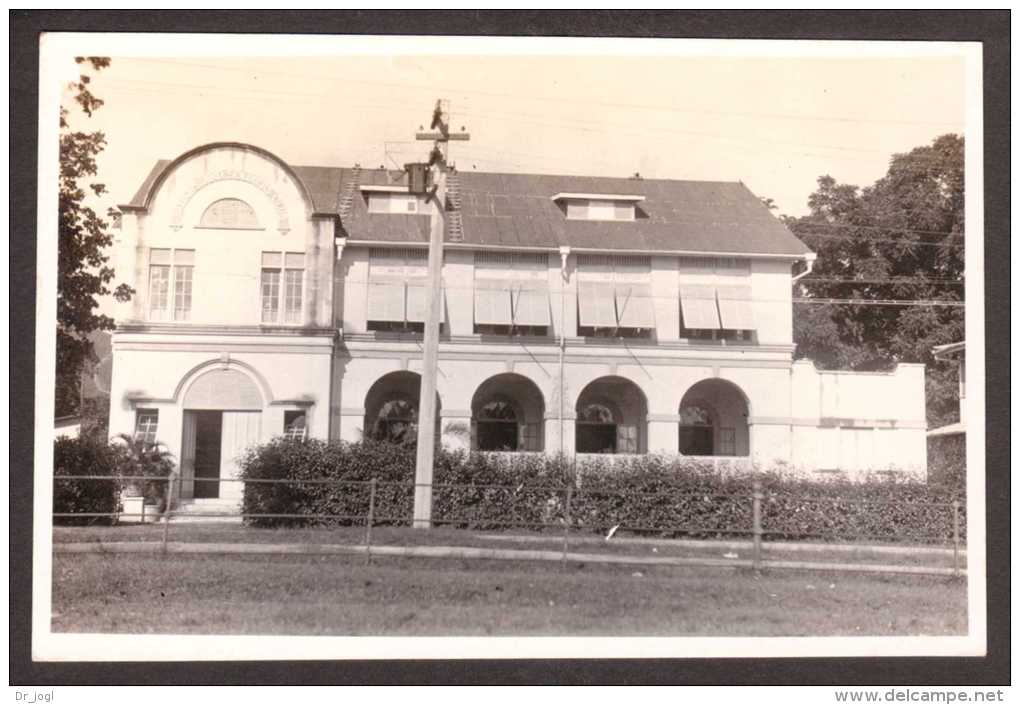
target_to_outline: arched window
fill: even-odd
[[[602,404],[592,403],[583,407],[579,416],[578,420],[583,423],[610,424],[614,424],[614,418],[612,410],[608,407]]]
[[[209,205],[203,213],[199,222],[199,227],[210,228],[237,229],[258,229],[260,226],[255,211],[249,204],[242,200],[234,198],[224,198],[216,201]]]
[[[616,453],[618,436],[616,416],[608,405],[601,403],[590,403],[583,406],[578,413],[576,439],[578,453]]]
[[[506,400],[492,400],[485,404],[480,411],[477,418],[477,449],[483,451],[517,451],[519,446],[519,425],[518,414],[512,403]]]
[[[382,440],[396,442],[403,442],[415,439],[417,423],[417,407],[409,400],[400,398],[388,400],[381,406],[372,435],[375,440]]]
[[[700,456],[714,455],[715,443],[714,415],[705,404],[697,402],[685,403],[680,410],[679,443],[679,452],[685,455]]]

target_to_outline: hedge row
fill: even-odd
[[[765,498],[762,505],[763,529],[771,539],[879,540],[921,542],[951,541],[953,525],[950,490],[917,482],[882,479],[866,482],[832,481],[818,483],[775,472],[721,474],[708,465],[687,459],[648,455],[573,463],[545,455],[512,455],[451,452],[437,448],[433,483],[433,520],[440,525],[482,530],[511,528],[561,531],[567,515],[567,491],[570,487],[570,521],[575,530],[602,534],[612,527],[648,535],[699,537],[745,536],[751,534],[753,481],[759,478]],[[369,509],[369,480],[377,479],[374,514],[376,524],[409,524],[412,515],[415,447],[374,441],[356,443],[276,440],[249,450],[242,462],[242,477],[254,480],[307,480],[306,484],[246,483],[243,504],[245,514],[299,515],[284,517],[249,517],[246,521],[253,526],[363,525]],[[313,483],[326,478],[351,484]],[[966,518],[960,510],[961,531]]]

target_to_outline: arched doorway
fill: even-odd
[[[417,434],[421,378],[419,374],[407,371],[400,371],[387,374],[379,378],[368,391],[365,402],[366,413],[363,430],[365,438],[398,443],[415,441]],[[438,436],[440,403],[438,393],[436,399],[436,427]]]
[[[575,447],[577,453],[607,454],[628,453],[642,453],[646,451],[647,404],[644,395],[635,383],[621,377],[611,376],[597,379],[586,386],[580,395],[576,406]]]
[[[504,373],[490,378],[480,385],[472,399],[472,450],[509,452],[518,451],[539,452],[544,449],[544,398],[539,388],[529,378],[513,373]]]
[[[261,417],[265,402],[258,386],[247,373],[235,367],[217,368],[201,372],[184,391],[182,402],[181,489],[181,499],[240,499],[243,492],[243,484],[235,482],[220,482],[239,476],[239,459],[246,449],[261,440]]]
[[[750,446],[748,419],[749,413],[747,400],[741,389],[732,383],[721,379],[710,379],[699,382],[691,387],[684,396],[679,409],[679,450],[681,454],[693,456],[749,456]]]

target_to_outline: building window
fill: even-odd
[[[576,452],[592,454],[612,454],[617,452],[618,433],[616,419],[613,412],[607,405],[596,403],[591,403],[586,405],[581,409],[576,422]]]
[[[578,335],[585,337],[617,337],[651,339],[655,329],[653,300],[650,283],[651,261],[649,257],[636,257],[589,255],[580,255],[578,259]]]
[[[302,323],[302,312],[304,269],[304,253],[262,252],[261,289],[261,322],[266,323],[275,323],[298,324]]]
[[[201,216],[198,227],[203,228],[234,229],[261,229],[254,210],[250,205],[242,200],[234,198],[224,198],[216,201],[209,205]]]
[[[693,456],[710,456],[714,454],[714,437],[713,414],[706,406],[698,404],[691,404],[682,406],[680,413],[679,438],[679,450],[681,454]]]
[[[381,407],[370,436],[375,440],[400,443],[413,441],[416,437],[417,429],[417,407],[407,399],[397,398],[385,402]]]
[[[368,212],[374,214],[428,214],[429,210],[422,198],[416,195],[403,192],[373,192],[368,194]]]
[[[192,306],[192,297],[194,258],[194,250],[152,248],[149,254],[149,319],[156,321],[168,320],[183,321],[189,320]]]
[[[636,204],[644,199],[640,196],[585,194],[572,194],[562,193],[554,196],[552,200],[564,203],[567,220],[608,221],[633,221],[636,217]]]
[[[517,412],[509,401],[501,400],[493,400],[484,405],[479,413],[476,425],[477,449],[483,451],[517,451],[519,446],[519,425]]]
[[[139,409],[136,413],[136,422],[134,438],[148,444],[156,444],[158,425],[158,410],[152,409]]]
[[[474,313],[474,333],[483,335],[547,336],[551,321],[551,307],[548,288],[549,256],[545,253],[515,252],[483,252],[475,252]]]
[[[305,440],[307,437],[307,413],[303,410],[289,410],[284,412],[284,438],[294,440]]]
[[[427,251],[423,249],[399,248],[372,248],[370,252],[366,319],[368,331],[381,332],[405,332],[422,333],[427,315],[428,269]],[[445,321],[445,300],[440,300],[440,331]]]

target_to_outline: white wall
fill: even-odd
[[[117,269],[129,278],[137,292],[130,303],[121,305],[116,315],[119,321],[145,321],[148,317],[148,278],[149,250],[157,247],[195,250],[190,324],[259,325],[261,255],[262,251],[285,251],[305,254],[304,312],[302,325],[331,326],[333,255],[333,224],[330,220],[312,219],[312,208],[299,185],[279,163],[257,152],[236,147],[220,147],[197,153],[175,166],[155,192],[147,212],[125,212],[118,241]],[[210,204],[226,197],[245,201],[256,213],[259,229],[199,228],[200,218]]]
[[[752,259],[750,271],[738,275],[682,266],[678,257],[656,255],[651,258],[650,282],[656,326],[655,339],[660,342],[680,341],[680,318],[679,289],[682,284],[742,284],[750,286],[757,343],[787,345],[792,344],[791,260]],[[451,335],[473,335],[474,259],[471,250],[446,248],[443,272],[449,329]],[[343,328],[346,333],[364,333],[366,329],[369,247],[355,244],[344,247],[338,275],[343,282]],[[559,337],[561,330],[569,337],[577,336],[577,294],[576,253],[569,256],[567,266],[569,280],[563,284],[559,253],[548,253],[548,279],[551,309],[550,337]]]

